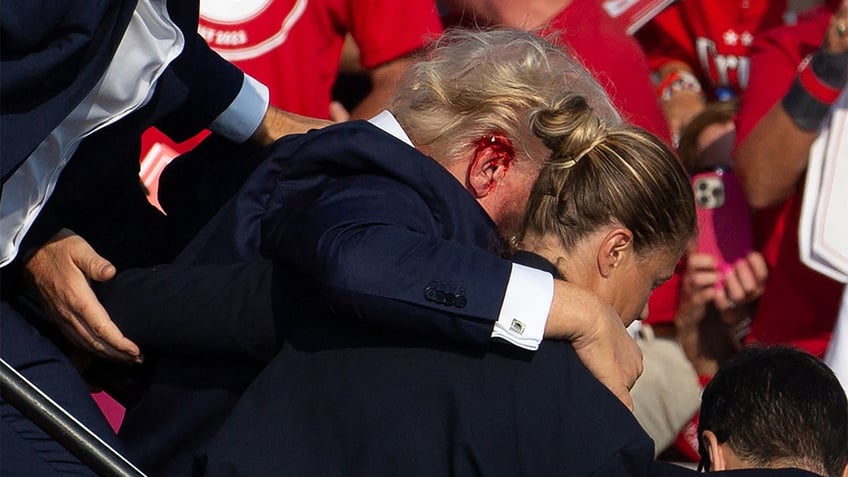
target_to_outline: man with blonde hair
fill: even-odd
[[[557,109],[576,94],[588,98],[594,114],[617,123],[617,113],[591,75],[560,49],[525,31],[483,31],[449,31],[411,71],[390,110],[370,120],[340,124],[278,142],[238,195],[190,244],[175,265],[128,275],[105,287],[103,301],[123,330],[147,350],[187,353],[194,342],[201,351],[217,350],[266,362],[288,336],[284,320],[295,317],[308,323],[319,311],[288,304],[288,290],[307,284],[309,297],[321,297],[322,304],[378,327],[465,343],[471,349],[488,349],[496,340],[517,348],[535,350],[544,336],[571,340],[591,371],[628,405],[629,390],[642,368],[639,351],[626,333],[617,313],[592,293],[543,272],[502,259],[503,241],[518,233],[533,182],[551,157],[550,148],[532,129],[531,118],[540,110]],[[175,449],[200,447],[205,436],[197,427],[214,430],[236,396],[257,369],[245,369],[236,362],[210,363],[197,360],[189,365],[163,357],[157,364],[152,388],[136,407],[130,407],[121,433],[130,449],[144,450],[136,459],[155,473],[178,473],[182,464],[166,461],[176,456],[185,465],[185,453]],[[230,264],[224,277],[197,265]],[[158,331],[150,342],[134,332],[132,327]],[[202,328],[190,322],[202,313]],[[188,275],[172,280],[188,264]],[[252,321],[244,327],[245,309]],[[233,390],[225,399],[221,390]]]

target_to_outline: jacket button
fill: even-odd
[[[446,302],[446,296],[445,292],[441,291],[436,291],[436,295],[435,302],[439,304],[445,304]]]
[[[467,303],[467,300],[465,296],[461,295],[460,295],[455,298],[454,302],[454,306],[461,308],[465,307]]]
[[[433,288],[429,286],[425,288],[424,293],[425,298],[429,301],[436,301],[437,295],[437,291]]]

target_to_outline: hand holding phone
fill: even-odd
[[[692,175],[692,184],[695,197],[699,231],[697,243],[697,251],[715,256],[722,278],[716,286],[724,287],[724,276],[732,272],[734,263],[748,255],[753,250],[751,230],[751,212],[740,184],[731,171],[727,169],[717,169]]]

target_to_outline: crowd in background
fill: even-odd
[[[658,459],[692,465],[705,460],[719,470],[730,468],[718,445],[728,438],[716,430],[715,402],[702,408],[701,394],[728,363],[744,367],[751,347],[789,345],[825,362],[844,380],[838,347],[848,345],[836,337],[840,319],[848,325],[845,254],[818,262],[846,226],[848,211],[838,192],[848,174],[835,172],[848,156],[848,0],[688,0],[640,2],[589,0],[394,0],[257,0],[239,2],[200,0],[198,36],[224,58],[267,87],[269,104],[281,110],[322,121],[301,124],[283,132],[301,132],[313,126],[372,118],[390,106],[408,70],[447,29],[505,27],[536,33],[572,56],[596,78],[625,123],[649,131],[676,154],[693,186],[700,237],[689,242],[669,279],[655,289],[639,320],[627,328],[644,356],[644,371],[631,392],[633,414],[650,436]],[[145,123],[132,132],[143,135],[138,157],[146,199],[187,230],[166,247],[172,260],[201,224],[210,219],[251,172],[256,163],[252,158],[236,172],[224,163],[211,164],[188,191],[185,178],[194,175],[193,156],[209,150],[228,151],[217,130],[183,134],[181,127],[194,123],[180,116],[154,128]],[[117,433],[122,425],[124,406],[146,406],[146,402],[126,403],[118,391],[92,394]],[[77,220],[79,209],[89,204],[57,186],[56,195],[69,204],[56,215],[80,221],[80,235],[104,218],[97,211]],[[152,444],[137,434],[154,424],[131,422],[134,434],[119,435],[141,455],[162,454],[169,441]],[[181,357],[149,371],[167,382],[172,371],[182,366]],[[4,202],[8,191],[25,187],[3,164]],[[8,275],[24,268],[7,249],[2,261]],[[8,100],[17,90],[3,88],[3,113],[23,107]],[[103,363],[86,368],[92,383],[110,371]],[[807,469],[822,475],[836,475],[834,463]],[[135,359],[141,354],[129,346],[106,353],[121,359],[128,348]],[[248,138],[233,127],[222,127],[240,141]],[[837,183],[821,184],[822,167]],[[15,125],[4,121],[2,135],[10,136]],[[802,359],[777,353],[764,359]],[[34,245],[16,237],[15,249]],[[219,397],[217,389],[201,399],[235,399]],[[89,173],[69,166],[64,175]],[[164,227],[157,218],[148,220],[149,227]],[[207,120],[222,118],[210,107]],[[150,264],[141,258],[125,267]],[[510,245],[521,249],[520,233]],[[167,437],[175,442],[188,438],[177,434]],[[36,222],[33,235],[47,225]],[[91,243],[108,251],[110,244]],[[259,160],[259,147],[249,152]]]

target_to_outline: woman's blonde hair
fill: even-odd
[[[656,137],[637,127],[622,124],[608,125],[593,114],[585,98],[574,94],[556,110],[537,110],[532,117],[533,127],[554,154],[543,169],[532,191],[525,220],[525,233],[539,236],[555,234],[566,248],[571,248],[582,238],[604,225],[618,223],[630,229],[634,236],[634,249],[639,253],[664,248],[681,253],[697,231],[693,192],[687,175],[673,153]]]
[[[486,135],[495,132],[503,133],[511,139],[517,151],[527,153],[529,146],[537,137],[530,125],[530,118],[538,109],[557,109],[564,99],[576,93],[587,98],[596,114],[611,122],[618,122],[618,117],[605,92],[581,64],[558,47],[532,33],[513,29],[476,30],[464,29],[449,29],[427,51],[424,58],[410,68],[390,109],[418,146],[427,146],[442,163],[458,160],[462,150]],[[547,158],[535,158],[539,163]]]

